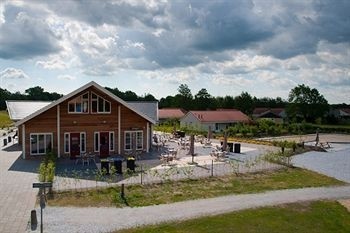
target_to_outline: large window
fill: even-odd
[[[95,152],[99,152],[100,145],[99,147],[100,144],[100,142],[99,138],[100,140],[99,133],[100,132],[95,132],[94,135],[94,150]]]
[[[64,133],[64,153],[70,153],[70,134],[68,133]]]
[[[132,148],[132,132],[125,132],[125,145],[124,143],[125,150],[131,150]]]
[[[143,148],[143,131],[126,131],[125,134],[125,140],[124,149],[126,150],[130,150],[134,149],[134,145],[136,150],[142,150]]]
[[[103,98],[99,96],[92,92],[91,97],[91,113],[110,113],[111,111],[111,103]]]
[[[138,150],[142,150],[143,148],[143,132],[141,131],[137,131],[136,134],[136,149]]]
[[[109,144],[110,148],[109,149],[110,151],[114,151],[114,132],[109,132]]]
[[[88,92],[75,98],[68,102],[68,112],[71,113],[88,113],[89,111],[89,94]]]
[[[84,153],[86,152],[86,134],[85,132],[81,132],[80,135],[80,149],[81,151],[79,152]]]
[[[31,139],[30,147],[31,155],[40,155],[45,154],[51,151],[52,151],[52,139],[53,137],[51,133],[43,133],[41,134],[30,134],[30,141]]]

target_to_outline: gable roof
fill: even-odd
[[[185,115],[185,111],[183,109],[179,108],[163,108],[158,110],[159,112],[159,119],[174,118],[180,118],[184,116]]]
[[[48,101],[27,101],[13,100],[9,100],[11,101],[6,101],[7,110],[9,114],[10,119],[14,121],[18,121],[21,120],[31,114],[50,104],[52,102]]]
[[[94,87],[111,98],[139,115],[145,119],[149,121],[155,125],[156,121],[145,114],[136,109],[135,106],[131,106],[126,102],[113,94],[95,82],[93,81],[92,81],[68,94],[53,102],[47,105],[31,114],[27,116],[23,119],[15,123],[17,124],[14,125],[18,126],[37,116],[53,107],[54,107],[67,100],[85,90],[91,87]]]
[[[255,108],[253,111],[253,115],[256,116],[261,117],[259,116],[267,115],[265,114],[271,113],[277,116],[282,117],[283,113],[286,110],[283,108]]]
[[[158,121],[158,102],[156,101],[127,101],[128,105],[135,109],[144,114],[155,121],[155,122]]]
[[[350,108],[343,108],[339,110],[343,112],[342,116],[343,115],[346,115],[344,116],[350,115]]]
[[[200,122],[214,122],[221,123],[240,122],[247,123],[250,121],[249,117],[240,111],[239,110],[231,109],[233,110],[229,110],[209,111],[191,111],[186,114],[186,115],[191,114],[195,116]]]

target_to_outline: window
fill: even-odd
[[[127,150],[132,150],[134,145],[136,148],[136,150],[142,150],[143,148],[143,131],[126,131],[125,134],[125,140],[124,149]]]
[[[109,147],[110,151],[114,151],[114,132],[109,132],[109,143],[110,149]]]
[[[99,144],[100,146],[99,137],[99,132],[95,132],[94,135],[94,150],[95,152],[99,152]]]
[[[137,133],[136,131],[136,149],[138,150],[142,150],[143,148],[143,133],[142,131],[138,131]]]
[[[68,133],[64,133],[64,153],[70,153],[70,134]]]
[[[80,135],[80,149],[81,151],[79,152],[83,153],[86,152],[86,134],[85,132],[81,132]]]
[[[131,150],[132,148],[132,133],[130,132],[125,132],[125,150]]]
[[[31,144],[30,142],[30,147],[31,155],[38,155],[45,154],[52,151],[52,134],[50,133],[45,133],[41,134],[31,134],[30,136]]]
[[[94,113],[110,113],[111,111],[111,103],[103,98],[99,96],[94,93],[92,93],[91,96],[91,112]]]
[[[89,111],[88,107],[89,105],[89,94],[88,92],[84,94],[79,96],[68,102],[68,112],[71,113],[88,113]]]

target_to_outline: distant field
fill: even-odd
[[[0,111],[0,129],[8,127],[12,125],[13,123],[10,119],[8,114],[7,111]]]

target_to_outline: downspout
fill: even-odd
[[[61,106],[57,105],[57,155],[59,159],[60,157],[60,107]]]
[[[22,158],[25,159],[26,157],[26,146],[25,148],[26,143],[24,142],[26,142],[25,131],[25,124],[22,124]]]
[[[118,107],[118,154],[121,154],[121,108],[119,104]]]

